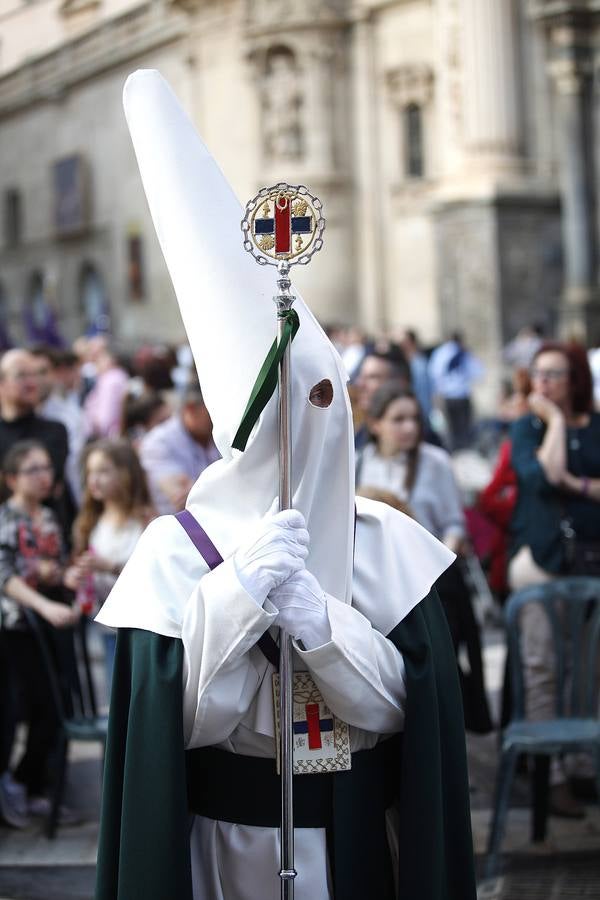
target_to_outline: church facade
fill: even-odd
[[[537,320],[550,329],[598,340],[600,173],[594,146],[600,131],[600,2],[589,0],[254,0],[8,0],[0,20],[0,196],[3,207],[0,241],[0,310],[13,340],[21,340],[27,323],[43,320],[46,306],[55,310],[58,329],[69,339],[89,328],[108,327],[125,343],[148,339],[176,340],[183,335],[168,277],[150,221],[122,111],[121,90],[128,73],[139,67],[158,68],[169,80],[242,201],[279,180],[305,184],[322,199],[327,222],[324,251],[297,275],[296,283],[323,322],[357,323],[373,332],[412,326],[430,343],[457,328],[496,371],[502,344],[522,326]]]

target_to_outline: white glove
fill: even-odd
[[[313,649],[331,640],[331,631],[327,613],[326,596],[316,578],[304,568],[297,572],[269,594],[269,599],[280,612],[275,623],[297,639],[301,640],[307,650]]]
[[[233,561],[238,579],[248,594],[261,606],[271,590],[279,585],[296,572],[304,568],[304,561],[308,554],[309,535],[302,514],[296,510],[287,510],[273,514],[269,512],[254,528],[250,536],[234,554]]]

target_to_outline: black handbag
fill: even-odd
[[[577,537],[571,521],[568,517],[563,517],[560,524],[562,542],[564,554],[564,561],[563,568],[565,574],[595,577],[600,577],[600,540],[581,539]]]

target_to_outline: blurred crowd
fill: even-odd
[[[58,672],[66,671],[67,636],[102,605],[146,525],[155,516],[181,511],[193,482],[219,455],[188,347],[142,346],[126,360],[117,355],[106,337],[79,338],[70,349],[41,346],[6,350],[0,362],[0,815],[5,825],[25,828],[34,816],[48,816],[52,784],[57,778],[56,749],[61,722],[31,616],[43,631]],[[476,418],[472,393],[486,377],[484,366],[457,332],[435,347],[423,348],[414,329],[374,340],[354,328],[331,327],[327,330],[346,366],[355,425],[357,493],[394,505],[415,519],[458,555],[437,584],[459,662],[466,728],[482,734],[493,729],[485,687],[481,645],[482,607],[493,619],[511,590],[571,573],[600,574],[600,417],[594,410],[594,377],[600,394],[600,351],[547,340],[538,326],[524,328],[504,349],[505,379],[494,415]],[[548,629],[535,613],[524,624],[528,716],[546,718],[552,699],[551,651]],[[581,761],[573,772],[557,760],[553,766],[551,810],[558,815],[584,815],[573,785],[589,789],[589,772]],[[110,685],[116,635],[103,628],[106,679]],[[74,811],[60,807],[59,822],[74,822]],[[16,739],[18,723],[25,723],[24,738]]]

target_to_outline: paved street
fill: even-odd
[[[72,745],[70,777],[66,802],[81,811],[85,821],[77,827],[59,829],[56,839],[49,843],[41,833],[39,826],[33,826],[24,833],[0,827],[0,900],[88,900],[92,899],[98,827],[100,758],[97,749],[86,745]],[[600,810],[595,806],[588,807],[586,818],[580,822],[550,818],[548,839],[541,845],[533,846],[529,841],[530,815],[528,807],[529,785],[523,778],[515,786],[504,847],[502,876],[489,883],[480,883],[479,900],[570,900],[574,898],[600,899]],[[468,744],[474,838],[478,864],[481,865],[490,819],[496,755],[496,736],[469,736]],[[502,645],[491,635],[485,651],[487,678],[493,701],[497,698],[503,663]]]

